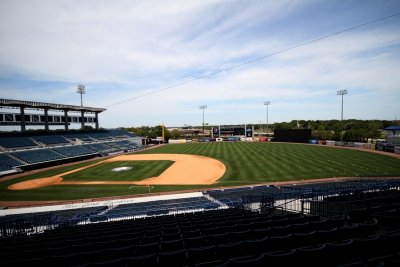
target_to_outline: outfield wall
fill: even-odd
[[[187,140],[185,139],[170,139],[169,138],[168,143],[173,144],[178,144],[187,143]]]

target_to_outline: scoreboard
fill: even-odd
[[[212,127],[213,138],[214,137],[223,137],[236,136],[240,136],[253,137],[253,133],[254,131],[253,126],[239,125],[240,126],[237,125],[233,126],[216,126]]]

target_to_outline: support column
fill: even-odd
[[[99,125],[98,112],[95,112],[95,113],[96,127],[95,125],[97,131],[98,129],[99,131]]]
[[[68,120],[68,110],[64,110],[64,117],[65,123],[64,121],[65,125],[64,123],[65,127],[65,129],[67,132],[69,123]]]
[[[26,130],[25,117],[24,111],[25,107],[21,106],[20,108],[21,124],[21,131],[25,131]]]
[[[81,114],[81,129],[84,129],[84,112],[82,109]]]
[[[46,107],[44,110],[45,124],[45,130],[48,131],[49,129],[48,114],[48,110]]]

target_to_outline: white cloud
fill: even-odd
[[[264,120],[262,101],[269,98],[275,107],[275,120],[289,120],[295,116],[299,118],[329,119],[337,115],[335,90],[346,89],[356,98],[360,99],[352,113],[358,119],[371,112],[387,119],[393,115],[384,109],[395,105],[393,100],[400,97],[397,87],[400,81],[397,71],[400,67],[399,55],[400,33],[396,19],[348,32],[229,70],[189,83],[184,82],[292,47],[298,44],[354,25],[354,14],[366,14],[357,19],[358,23],[391,13],[393,9],[389,10],[373,1],[367,3],[368,9],[359,10],[355,2],[352,16],[348,6],[339,5],[324,15],[324,1],[222,1],[218,0],[200,1],[90,1],[4,1],[0,2],[0,65],[0,83],[2,96],[9,98],[47,99],[46,102],[79,102],[74,87],[79,83],[87,84],[88,92],[84,99],[86,104],[98,107],[110,107],[102,116],[104,125],[111,127],[158,123],[161,119],[176,125],[196,123],[199,104],[209,104],[207,112],[214,115],[213,120],[239,122]],[[56,84],[41,90],[37,85],[32,89],[27,85],[30,80]],[[379,92],[389,103],[372,105],[367,101],[372,101],[375,92]],[[309,9],[322,11],[315,19],[327,18],[316,26],[313,19],[305,11]],[[25,83],[12,83],[23,78]]]

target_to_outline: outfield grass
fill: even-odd
[[[64,181],[140,181],[147,178],[158,176],[174,163],[171,161],[165,160],[159,161],[153,160],[155,161],[125,161],[105,162],[101,164],[97,165],[72,173],[62,176]],[[123,171],[117,172],[111,170],[118,167],[132,167],[132,169],[127,171]]]
[[[192,154],[211,157],[219,160],[225,164],[227,173],[216,183],[215,187],[271,182],[336,177],[357,177],[400,176],[400,159],[388,156],[360,151],[313,145],[274,143],[200,143],[168,145],[141,152],[141,154],[160,153]],[[41,177],[47,177],[62,173],[81,166],[92,164],[92,163],[81,163],[74,166],[62,167],[10,181],[0,182],[0,200],[45,200],[90,198],[110,196],[142,194],[150,192],[162,192],[201,188],[209,188],[209,185],[168,186],[155,186],[148,188],[144,186],[114,185],[56,185],[21,191],[8,191],[7,186],[18,181]],[[72,176],[67,179],[77,179]],[[95,179],[100,179],[94,175]]]
[[[239,143],[226,142],[224,143],[195,143],[182,145],[180,144],[164,146],[144,152],[142,153],[168,153],[201,155],[211,157],[222,161],[225,165],[227,170],[225,174],[217,183],[224,185],[233,185],[251,183],[285,181],[320,178],[370,176],[396,176],[400,175],[400,159],[378,154],[370,153],[365,151],[344,149],[323,146],[299,144],[271,143]]]

